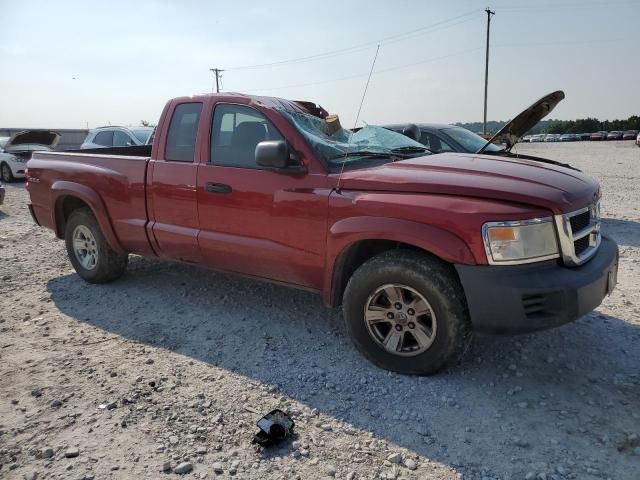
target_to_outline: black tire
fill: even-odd
[[[429,255],[409,250],[395,250],[382,253],[370,259],[356,270],[350,279],[345,290],[343,300],[343,312],[347,330],[353,342],[360,352],[373,363],[382,368],[404,374],[429,375],[459,361],[469,347],[471,339],[470,319],[464,293],[453,267]],[[430,305],[435,315],[436,328],[435,337],[430,345],[425,351],[409,356],[403,356],[390,352],[375,340],[367,327],[364,315],[365,307],[370,295],[382,286],[391,283],[405,285],[422,295]]]
[[[104,283],[113,281],[122,276],[126,268],[128,261],[128,255],[119,253],[113,250],[105,239],[96,219],[90,209],[86,208],[81,208],[73,211],[67,220],[65,232],[65,241],[68,255],[71,262],[78,275],[88,282],[93,283]],[[73,245],[73,238],[74,232],[78,226],[83,226],[89,229],[95,240],[95,246],[97,253],[97,260],[94,267],[88,269],[83,266],[75,253]]]
[[[13,182],[15,181],[15,177],[14,177],[10,167],[6,162],[2,162],[0,165],[0,176],[4,182],[9,183]]]

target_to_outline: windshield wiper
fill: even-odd
[[[387,158],[391,156],[389,153],[382,152],[364,151],[356,151],[352,152],[346,152],[342,153],[329,157],[329,160],[339,159],[353,156],[360,157],[367,157],[371,158],[375,157],[382,158]]]
[[[401,147],[392,149],[391,152],[394,153],[423,153],[427,151],[427,148],[423,147],[411,146],[404,146],[406,147]]]

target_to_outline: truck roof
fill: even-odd
[[[249,100],[249,104],[256,104],[268,108],[293,112],[301,112],[313,115],[322,118],[326,117],[329,113],[322,107],[314,102],[297,100],[290,100],[276,97],[253,95],[235,92],[222,92],[218,93],[207,93],[178,97],[171,100],[175,102],[196,101],[202,101],[211,97],[231,101],[236,101],[240,99]]]

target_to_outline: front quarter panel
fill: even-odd
[[[327,266],[324,285],[325,299],[329,299],[336,261],[343,252],[356,242],[364,240],[391,240],[411,245],[434,255],[451,264],[476,265],[487,264],[482,237],[482,224],[489,221],[514,220],[549,216],[551,212],[528,206],[470,197],[409,193],[343,191],[331,195],[329,203],[329,232],[327,240]]]

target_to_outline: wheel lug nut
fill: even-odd
[[[398,331],[402,331],[402,326],[398,324],[395,327],[396,330]]]
[[[410,307],[407,311],[408,314],[410,315],[414,315],[415,313],[416,312],[412,309]]]
[[[392,319],[394,318],[394,314],[392,312],[388,312],[390,313],[387,313],[387,317],[388,319]]]
[[[396,305],[394,305],[397,310],[399,310],[403,307],[402,306],[398,301],[397,303],[394,304]]]
[[[413,322],[409,322],[408,325],[408,326],[410,329],[414,329],[415,328],[415,324]]]

